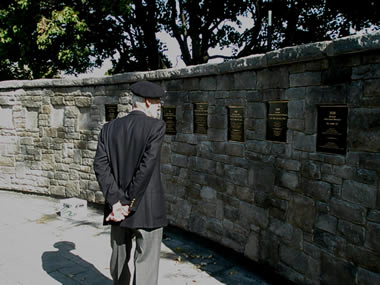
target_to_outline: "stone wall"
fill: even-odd
[[[380,33],[282,49],[262,55],[256,55],[225,63],[140,73],[131,73],[96,79],[16,81],[0,82],[0,185],[2,189],[41,193],[68,197],[75,196],[102,204],[103,198],[99,191],[92,168],[98,133],[105,120],[105,104],[117,104],[121,116],[127,114],[131,109],[128,85],[141,79],[151,80],[161,84],[167,91],[164,106],[176,107],[176,135],[166,135],[162,151],[162,175],[167,197],[168,214],[172,224],[201,235],[233,249],[255,261],[269,265],[289,279],[301,284],[380,284]],[[322,105],[344,105],[348,108],[347,130],[347,150],[343,155],[317,151],[318,121],[318,107]],[[282,142],[267,140],[268,104],[272,101],[287,101],[288,113],[286,140]],[[228,106],[244,106],[244,141],[228,140]],[[194,103],[208,103],[207,134],[194,134]]]

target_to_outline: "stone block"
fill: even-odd
[[[259,257],[259,235],[255,232],[251,231],[244,249],[244,255],[251,259],[251,260],[258,261]]]
[[[54,108],[51,110],[50,117],[50,123],[51,127],[55,128],[62,127],[63,127],[64,117],[64,109],[62,108]]]
[[[224,233],[223,226],[222,222],[216,219],[209,219],[207,222],[206,229],[207,227],[208,233],[209,235],[214,236],[221,237],[223,234]]]
[[[209,173],[214,174],[216,170],[216,162],[213,160],[203,158],[199,157],[195,157],[194,160],[191,160],[192,165],[194,169],[202,171]]]
[[[303,191],[306,195],[311,197],[317,200],[326,202],[329,201],[331,194],[332,190],[330,184],[322,181],[318,181],[306,179],[302,179],[302,187]]]
[[[12,157],[10,157],[0,156],[0,167],[14,167],[15,165],[15,159]]]
[[[360,168],[377,170],[380,169],[380,153],[360,153],[359,156],[359,166]]]
[[[249,90],[256,89],[256,72],[252,71],[243,71],[245,72],[234,73],[233,77],[234,83],[234,89],[243,90]]]
[[[51,195],[55,196],[64,197],[65,197],[65,187],[63,186],[50,186],[49,190],[50,190]]]
[[[353,177],[354,173],[354,169],[350,166],[346,165],[341,165],[343,166],[333,166],[332,174],[333,174],[344,179],[351,180]]]
[[[364,81],[364,91],[363,95],[369,97],[379,97],[380,95],[380,79],[374,79],[372,80],[368,80]]]
[[[183,90],[184,85],[183,80],[184,79],[175,79],[168,81],[164,81],[164,86],[162,86],[163,89],[167,91],[178,91]]]
[[[266,228],[268,224],[268,211],[262,208],[243,202],[241,202],[240,205],[239,210],[240,216],[239,223],[243,226],[251,225],[252,224],[260,227],[261,228]]]
[[[325,214],[326,215],[320,215],[317,220],[316,223],[315,227],[324,231],[328,232],[332,234],[336,234],[337,226],[337,218],[333,216]]]
[[[355,285],[355,275],[356,271],[354,265],[348,262],[346,262],[331,255],[323,253],[321,257],[321,272],[324,272],[321,275],[321,284],[336,284]]]
[[[357,274],[357,284],[366,285],[380,284],[380,273],[376,272],[371,272],[367,270],[360,268],[359,267]]]
[[[243,157],[244,155],[244,150],[245,148],[243,144],[239,143],[234,143],[230,142],[225,144],[225,150],[226,154],[232,156]]]
[[[295,226],[307,232],[311,232],[314,226],[316,217],[316,212],[315,203],[313,199],[303,196],[299,195],[295,195],[289,204],[288,211],[288,218],[290,223]]]
[[[172,165],[180,167],[187,167],[188,163],[188,157],[184,155],[178,154],[172,154],[171,157],[171,161]]]
[[[208,140],[211,141],[215,142],[216,141],[225,141],[227,136],[226,130],[224,129],[209,128],[208,130],[207,137]]]
[[[78,108],[74,106],[69,106],[64,109],[65,111],[64,116],[65,114],[65,118],[77,119],[79,115],[79,113],[80,113]]]
[[[214,115],[209,115],[208,120],[208,124],[209,128],[223,129],[227,128],[227,116],[223,115],[216,114]]]
[[[278,237],[271,232],[269,231],[263,230],[260,232],[259,243],[259,259],[261,263],[268,264],[279,264],[280,259],[279,254],[280,241]]]
[[[217,86],[217,90],[233,90],[234,86],[234,77],[229,74],[222,74],[224,75],[220,75],[216,76]]]
[[[380,224],[380,210],[370,210],[367,217],[368,221],[370,221],[375,222]]]
[[[294,149],[307,152],[315,152],[316,146],[316,135],[307,135],[303,133],[299,132],[293,132],[293,141]]]
[[[243,168],[237,167],[230,165],[225,165],[225,178],[229,181],[237,185],[244,186],[248,185],[247,184],[248,172],[247,170]]]
[[[210,187],[206,186],[205,186],[201,188],[200,195],[203,200],[215,200],[216,198],[216,190]]]
[[[248,106],[247,113],[247,117],[251,118],[262,119],[266,118],[267,108],[265,103],[249,103]]]
[[[380,232],[380,224],[378,223],[368,222],[367,224],[367,228],[365,244],[366,247],[371,249],[377,252],[380,252],[380,238],[379,240]]]
[[[245,202],[252,203],[254,202],[254,191],[250,188],[246,187],[242,187],[236,186],[236,198],[240,200]]]
[[[224,210],[223,208],[224,214],[224,218],[231,221],[237,221],[239,218],[239,209],[236,208],[228,205],[224,205]]]
[[[252,151],[258,153],[266,154],[270,154],[272,149],[272,143],[265,141],[258,140],[256,141],[251,141],[246,143],[247,150]]]
[[[307,86],[320,85],[321,81],[321,72],[303,72],[301,73],[290,74],[289,77],[289,87],[298,87]]]
[[[0,128],[7,129],[14,129],[13,118],[12,108],[8,108],[0,107]]]
[[[372,130],[367,130],[361,129],[363,130],[356,130],[348,135],[348,146],[352,151],[373,152],[380,152],[380,131],[374,129]]]
[[[343,199],[354,203],[364,207],[372,208],[376,208],[376,199],[377,191],[375,186],[373,186],[349,180],[345,180],[343,184],[342,193],[342,197]]]
[[[304,177],[314,179],[320,179],[321,177],[321,175],[320,164],[316,162],[309,160],[303,160],[302,162],[301,169],[301,173]]]
[[[299,171],[300,169],[301,164],[298,160],[286,159],[277,158],[275,164],[276,167],[281,168],[286,170]]]
[[[287,125],[288,127],[288,129],[297,131],[302,132],[305,130],[305,122],[304,120],[294,119],[288,119]]]
[[[376,171],[374,170],[361,169],[357,169],[354,174],[352,179],[360,183],[371,185],[376,185],[377,177],[378,175]]]
[[[279,237],[281,241],[295,248],[301,249],[302,247],[303,232],[299,229],[294,227],[290,224],[285,221],[283,221],[276,219],[271,219],[269,225],[268,230],[274,233],[275,235]]]
[[[284,245],[280,245],[280,253],[279,251],[280,260],[284,262],[284,263],[298,272],[301,273],[310,279],[317,280],[321,273],[320,270],[320,265],[318,261],[312,258],[301,251]]]
[[[197,77],[193,78],[185,78],[184,81],[184,89],[187,90],[199,90],[200,81],[201,80]]]
[[[196,154],[196,150],[195,146],[190,144],[178,142],[173,142],[171,145],[171,151],[174,153],[180,154],[188,156],[192,156]]]
[[[60,105],[60,106],[64,105],[64,97],[62,96],[57,95],[59,94],[53,94],[55,95],[51,97],[50,100],[51,104],[54,105]]]
[[[201,77],[200,80],[200,90],[217,90],[217,81],[215,76],[208,76],[206,77]]]
[[[305,111],[305,104],[304,100],[293,100],[288,102],[288,115],[289,119],[304,119]]]
[[[378,64],[373,65],[371,64],[364,64],[366,65],[362,65],[354,67],[353,66],[352,73],[352,78],[353,80],[364,79],[371,79],[380,77],[380,69]]]
[[[291,190],[299,190],[300,183],[298,174],[295,172],[286,171],[282,171],[280,174],[279,178],[280,180],[280,186],[287,188]]]
[[[257,72],[257,89],[265,89],[288,88],[289,86],[289,77],[287,68],[283,67],[271,69],[266,69]],[[273,78],[277,78],[274,81]]]
[[[356,224],[363,224],[365,223],[366,215],[366,210],[364,207],[348,202],[344,201],[334,198],[333,197],[330,201],[330,208],[331,214],[337,217]]]
[[[347,259],[361,267],[374,272],[380,272],[380,257],[377,253],[372,250],[368,249],[364,247],[348,244],[347,246],[346,253]]]
[[[338,233],[343,237],[349,242],[356,245],[363,245],[365,237],[365,228],[351,223],[343,220],[338,221]]]
[[[76,97],[74,101],[75,101],[75,105],[80,108],[86,107],[90,107],[92,103],[92,98],[90,97]]]

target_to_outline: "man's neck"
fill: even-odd
[[[144,113],[144,114],[148,116],[148,115],[145,109],[144,109],[137,107],[133,107],[132,111],[140,111]]]

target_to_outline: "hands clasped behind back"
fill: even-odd
[[[129,215],[130,214],[129,205],[122,205],[119,200],[118,202],[113,205],[112,207],[112,211],[108,216],[106,219],[107,223],[109,221],[119,222],[125,219],[125,217]]]

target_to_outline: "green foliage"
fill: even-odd
[[[343,1],[325,0],[272,0],[272,4],[263,0],[121,0],[65,0],[61,1],[47,0],[1,0],[0,7],[0,80],[17,79],[52,78],[64,73],[76,75],[100,66],[106,58],[111,58],[113,66],[109,74],[131,71],[153,70],[172,66],[164,53],[167,48],[157,37],[158,32],[166,31],[178,42],[185,65],[205,63],[214,58],[220,57],[226,60],[268,51],[268,9],[273,10],[272,49],[331,39],[349,35],[360,29],[380,29],[380,1],[361,0],[360,4]],[[232,46],[233,54],[229,57],[219,55],[209,56],[210,48],[223,48]],[[252,26],[246,26],[244,31],[240,31],[242,17],[247,17],[252,20]]]

